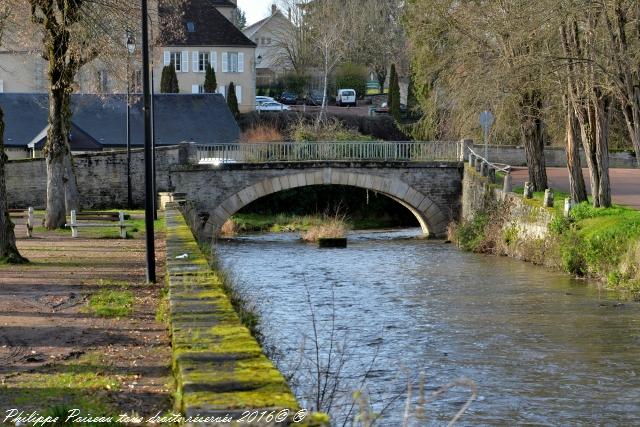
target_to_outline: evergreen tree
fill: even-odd
[[[390,109],[390,107],[392,103],[393,91],[392,93],[393,82],[396,77],[395,64],[392,64],[389,76],[389,84],[387,96],[387,105]]]
[[[165,66],[162,71],[161,82],[161,93],[179,93],[179,87],[178,78],[173,64],[168,65],[170,66]]]
[[[227,103],[230,110],[234,117],[237,119],[239,118],[239,110],[237,98],[236,96],[235,85],[232,81],[228,88],[227,99]]]
[[[392,64],[391,69],[390,81],[388,97],[388,104],[389,111],[392,117],[396,120],[400,120],[401,113],[400,108],[400,94],[399,81],[395,66],[395,64]]]
[[[206,66],[205,72],[204,93],[215,93],[217,89],[217,84],[215,72],[209,63]]]
[[[247,20],[245,12],[240,9],[241,8],[236,8],[232,13],[232,22],[239,30],[243,30],[246,28],[247,24]]]

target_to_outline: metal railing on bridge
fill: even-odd
[[[204,164],[254,163],[286,162],[337,161],[385,161],[408,162],[443,161],[464,161],[464,152],[463,143],[459,142],[438,141],[436,142],[304,142],[282,143],[250,143],[207,145],[198,145],[199,163]]]

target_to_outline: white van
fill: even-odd
[[[356,95],[356,91],[352,89],[339,89],[336,99],[336,106],[357,106]]]

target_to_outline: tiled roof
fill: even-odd
[[[160,0],[159,10],[161,29],[160,42],[161,46],[228,46],[253,47],[257,46],[217,10],[216,6],[224,5],[227,1],[197,0],[187,0],[174,7],[169,0]],[[193,23],[195,31],[187,31],[187,23]]]
[[[189,94],[159,94],[154,96],[156,140],[157,145],[173,145],[183,141],[194,141],[201,144],[234,143],[238,141],[240,131],[222,95],[214,94],[193,95]],[[72,95],[72,122],[104,147],[124,147],[126,143],[126,103],[124,95]],[[47,125],[48,99],[46,94],[15,94],[5,93],[0,95],[0,106],[5,114],[5,145],[15,147],[26,147]],[[138,99],[131,108],[132,144],[138,146],[144,145],[142,104]]]

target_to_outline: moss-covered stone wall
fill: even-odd
[[[283,376],[263,353],[259,344],[240,320],[233,307],[224,287],[224,275],[210,267],[209,259],[202,253],[181,213],[174,207],[169,206],[166,211],[167,234],[166,243],[170,314],[173,354],[173,367],[176,383],[176,407],[187,417],[223,417],[228,415],[237,420],[245,411],[275,413],[289,411],[291,415],[283,422],[242,423],[242,425],[269,426],[290,425],[293,416],[300,408]],[[314,416],[294,425],[302,426],[322,426],[322,417]],[[194,425],[222,425],[227,426],[236,424],[199,423]]]

